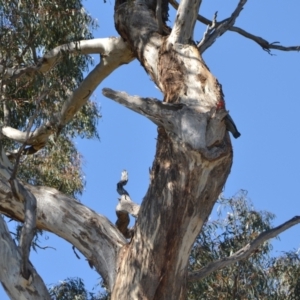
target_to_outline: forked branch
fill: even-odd
[[[295,217],[286,222],[279,226],[267,231],[263,232],[255,239],[250,243],[230,256],[220,260],[210,263],[198,271],[190,272],[187,279],[191,282],[200,280],[205,277],[209,276],[213,272],[223,268],[236,262],[246,258],[251,255],[251,253],[266,241],[270,239],[275,237],[286,230],[295,225],[300,223],[300,216],[295,216]]]
[[[181,103],[175,104],[162,102],[156,99],[150,98],[144,98],[137,96],[129,96],[128,93],[115,91],[104,87],[103,91],[103,95],[148,118],[155,124],[161,126],[175,138],[187,144],[195,150],[200,152],[207,160],[212,161],[223,155],[226,151],[227,147],[223,145],[219,147],[215,140],[222,140],[225,133],[226,126],[224,120],[228,113],[224,110],[216,111],[212,111],[205,113],[200,113],[192,107]]]
[[[271,55],[271,49],[282,51],[300,51],[300,45],[296,46],[284,46],[279,44],[279,42],[274,42],[270,43],[265,39],[248,32],[241,28],[239,27],[233,26],[227,29],[230,31],[235,32],[255,42]],[[206,25],[211,26],[212,26],[213,21],[208,19],[198,13],[197,20]],[[178,9],[179,5],[177,1],[175,0],[169,0],[169,3],[176,9]],[[216,22],[216,26],[217,25],[223,22],[223,21],[219,22]]]
[[[26,154],[31,154],[44,147],[50,135],[56,132],[59,133],[62,129],[74,116],[78,111],[88,100],[93,92],[101,82],[117,68],[123,64],[131,62],[133,59],[131,52],[121,38],[108,38],[106,39],[99,39],[90,43],[84,43],[79,49],[72,44],[69,45],[70,50],[80,54],[93,53],[98,50],[101,55],[101,62],[90,72],[77,89],[70,93],[69,99],[64,104],[60,114],[56,115],[29,134],[8,126],[0,128],[0,132],[7,137],[17,142],[24,143],[30,146],[26,152]],[[60,59],[60,50],[67,48],[67,44],[51,51],[45,56],[41,66],[37,69],[39,72],[48,70]]]
[[[231,17],[219,23],[216,23],[216,14],[212,22],[212,25],[207,25],[209,26],[207,31],[202,40],[198,45],[198,48],[200,51],[202,53],[215,42],[218,37],[219,37],[232,27],[247,1],[248,0],[240,0],[236,8],[232,14]]]

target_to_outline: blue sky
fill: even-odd
[[[235,194],[240,189],[246,189],[256,209],[273,212],[276,216],[273,225],[278,225],[300,213],[300,202],[298,188],[300,184],[300,164],[299,149],[300,145],[299,122],[300,53],[272,51],[274,56],[270,55],[253,42],[235,33],[228,32],[203,54],[209,68],[223,86],[227,108],[242,135],[238,140],[232,139],[234,151],[234,161],[231,173],[224,189],[224,194],[229,197]],[[148,120],[102,96],[101,89],[107,87],[134,95],[155,97],[162,100],[162,95],[136,60],[132,63],[121,67],[102,83],[93,95],[93,99],[99,104],[103,116],[98,125],[100,140],[77,140],[77,144],[84,157],[84,170],[87,182],[86,188],[81,200],[86,205],[115,222],[115,208],[118,196],[116,186],[122,170],[127,169],[129,173],[129,182],[126,188],[135,202],[141,202],[149,184],[149,171],[154,157],[156,140],[156,127]],[[279,41],[284,45],[300,45],[300,2],[296,0],[253,0],[248,2],[235,24],[252,33],[263,37],[270,42]],[[43,246],[49,245],[57,249],[39,250],[37,254],[32,252],[31,260],[47,284],[52,284],[69,277],[82,277],[89,291],[99,282],[99,275],[91,269],[83,256],[78,260],[73,253],[71,245],[51,234],[46,233],[47,239],[40,239]],[[99,27],[94,33],[95,37],[117,36],[113,21],[113,1],[88,0],[83,2],[90,14],[98,19]],[[228,17],[238,1],[228,0],[203,0],[200,12],[208,18],[212,18],[214,12],[218,11],[218,20]],[[300,227],[296,226],[284,233],[273,243],[275,255],[285,250],[300,248]],[[201,40],[205,26],[197,24],[194,40]],[[0,299],[9,299],[0,289]],[[174,10],[170,16],[171,23],[174,18]],[[99,61],[99,56],[95,56],[95,63]]]

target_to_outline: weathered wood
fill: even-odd
[[[119,201],[116,207],[116,214],[118,218],[116,222],[116,225],[120,232],[128,239],[132,237],[133,233],[133,232],[132,228],[128,228],[129,222],[130,224],[130,219],[129,214],[135,217],[137,217],[139,212],[140,206],[132,201],[130,197],[128,192],[124,189],[124,185],[126,185],[128,181],[128,173],[125,169],[121,174],[121,179],[117,184],[117,191],[121,196],[122,197],[118,199]]]
[[[151,184],[141,205],[132,240],[120,253],[116,280],[112,294],[112,299],[185,299],[186,289],[187,264],[190,250],[196,237],[201,229],[225,183],[232,164],[232,149],[228,133],[225,130],[224,118],[227,113],[224,106],[219,110],[219,103],[225,103],[221,87],[206,66],[196,46],[191,43],[180,44],[180,30],[174,33],[175,38],[169,38],[159,34],[159,28],[152,12],[151,1],[143,1],[119,4],[117,0],[115,10],[116,27],[120,34],[127,42],[148,73],[164,94],[164,101],[167,105],[160,104],[155,99],[140,99],[106,89],[104,94],[152,120],[158,127],[158,137],[156,154],[151,173]],[[192,31],[193,27],[191,22],[182,32]]]
[[[152,169],[150,186],[141,206],[132,241],[120,253],[118,272],[112,299],[125,299],[185,299],[185,285],[187,273],[187,264],[190,250],[194,241],[210,212],[221,190],[230,170],[232,156],[230,142],[227,134],[224,146],[227,150],[227,154],[211,162],[203,158],[200,152],[194,150],[190,147],[173,140],[164,129],[160,127],[158,138],[156,156]]]
[[[18,300],[38,300],[42,299],[49,300],[51,299],[46,286],[41,278],[29,261],[27,266],[29,275],[27,279],[23,277],[20,271],[22,268],[23,261],[19,249],[14,242],[1,215],[0,218],[0,280],[4,289],[11,299]]]
[[[116,274],[116,259],[121,248],[127,241],[111,222],[105,217],[90,209],[74,199],[61,193],[55,189],[46,187],[36,187],[24,184],[25,188],[37,198],[37,213],[36,228],[49,231],[61,237],[72,244],[80,251],[102,276],[108,288],[111,289],[114,283]],[[16,220],[23,222],[25,217],[24,214],[24,204],[13,197],[10,186],[6,180],[0,178],[0,212]],[[2,258],[0,255],[0,262]]]

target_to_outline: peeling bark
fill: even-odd
[[[115,280],[116,259],[121,248],[127,241],[109,220],[105,217],[95,212],[74,199],[61,193],[54,189],[46,187],[36,187],[24,184],[25,188],[34,195],[37,200],[37,213],[36,228],[49,231],[61,237],[72,244],[80,251],[102,276],[109,290],[111,289]],[[6,180],[0,177],[0,212],[16,220],[23,222],[25,217],[24,212],[24,204],[13,197],[10,186]],[[0,261],[5,257],[0,257]]]
[[[192,245],[209,214],[216,200],[230,171],[232,155],[228,135],[226,139],[227,155],[212,162],[206,161],[199,152],[193,150],[185,144],[181,144],[169,137],[165,130],[160,127],[158,137],[156,156],[152,169],[150,187],[142,203],[137,221],[132,242],[120,252],[120,259],[117,277],[113,292],[112,299],[126,299],[185,299],[186,291],[187,262]]]
[[[0,276],[0,280],[4,289],[11,299],[20,300],[38,300],[42,299],[49,300],[51,299],[46,286],[43,281],[29,261],[28,266],[28,270],[30,274],[28,278],[26,279],[23,277],[20,271],[22,268],[22,258],[18,248],[13,241],[3,218],[0,215],[0,270],[1,268]]]
[[[196,46],[192,43],[183,44],[180,37],[183,32],[187,34],[193,32],[193,20],[184,30],[172,31],[170,38],[160,35],[157,23],[152,13],[149,1],[141,1],[128,4],[116,2],[115,13],[116,29],[127,42],[153,80],[165,95],[164,100],[165,104],[153,99],[141,99],[105,89],[104,94],[135,111],[146,116],[158,126],[158,138],[155,159],[152,167],[150,187],[141,205],[132,240],[120,253],[116,280],[112,294],[112,299],[186,299],[187,262],[193,242],[200,231],[225,183],[232,164],[232,149],[228,133],[225,130],[224,118],[227,114],[223,107],[219,110],[219,103],[225,103],[221,87],[206,66]]]

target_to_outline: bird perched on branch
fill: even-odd
[[[121,174],[121,179],[117,184],[117,191],[121,196],[123,195],[127,195],[129,196],[128,192],[124,189],[124,185],[126,185],[128,181],[128,172],[125,170],[123,170]]]
[[[238,138],[241,135],[236,126],[233,120],[229,114],[228,112],[224,119],[227,131],[231,132],[234,138]],[[217,106],[217,110],[220,109],[224,109],[225,111],[225,102],[222,98],[218,103]]]
[[[234,122],[229,114],[227,114],[224,119],[225,121],[226,129],[231,132],[234,138],[236,138],[240,137],[241,134],[240,133],[237,129],[237,128]]]

